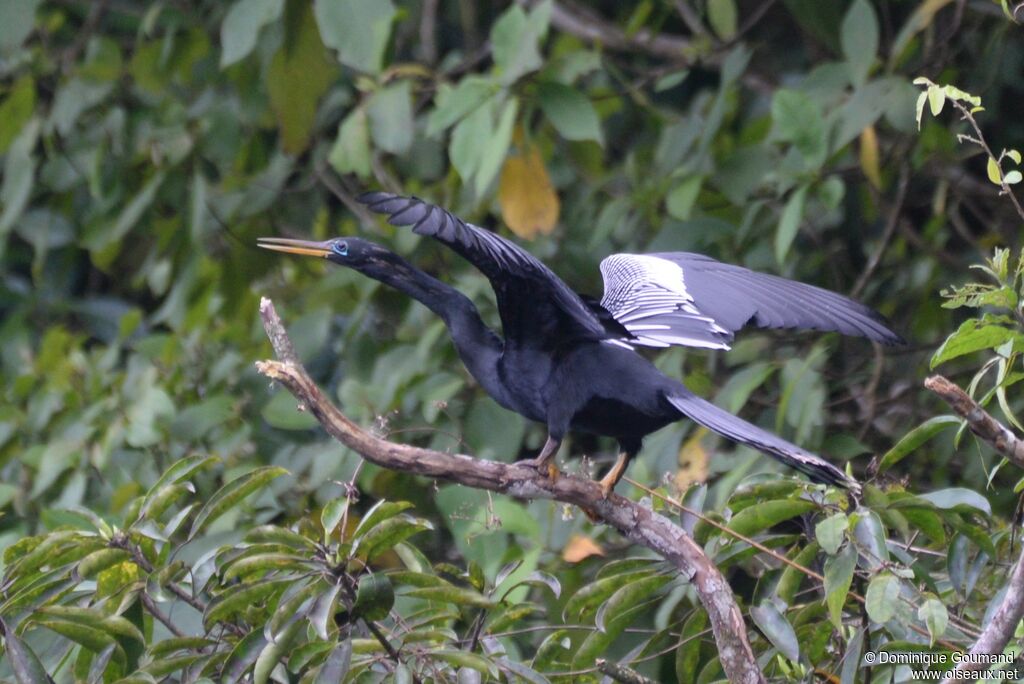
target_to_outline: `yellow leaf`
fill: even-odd
[[[873,126],[868,126],[862,130],[860,138],[860,162],[863,173],[868,180],[876,189],[880,189],[882,184],[881,173],[879,163],[879,151],[877,135]]]
[[[674,478],[676,487],[684,491],[693,483],[706,481],[708,474],[708,453],[702,444],[702,440],[708,433],[706,428],[698,428],[681,447],[678,456],[678,469]]]
[[[539,233],[547,234],[551,232],[558,221],[560,206],[558,197],[554,190],[537,146],[527,143],[519,147],[519,153],[507,157],[501,172],[498,197],[504,221],[516,235],[530,240]]]
[[[563,550],[562,557],[565,562],[576,563],[596,554],[604,557],[605,553],[601,546],[591,538],[578,534],[572,536],[566,545]]]
[[[990,181],[997,185],[1001,185],[1002,181],[1002,176],[999,165],[993,157],[989,156],[987,163],[987,174]]]

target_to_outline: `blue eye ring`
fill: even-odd
[[[349,250],[347,242],[340,241],[334,243],[331,248],[334,253],[340,256],[348,256]]]

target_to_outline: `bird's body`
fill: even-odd
[[[663,374],[633,347],[682,345],[727,349],[734,332],[751,321],[762,327],[814,328],[861,335],[890,344],[902,341],[875,312],[836,293],[723,263],[695,253],[615,254],[601,263],[606,292],[600,302],[578,295],[540,261],[513,243],[420,200],[372,192],[359,198],[373,210],[390,215],[390,222],[436,238],[473,263],[490,281],[496,295],[503,337],[490,330],[471,301],[454,288],[425,273],[383,247],[357,238],[340,238],[322,243],[270,238],[260,240],[267,249],[324,257],[355,269],[418,300],[444,319],[461,360],[480,385],[501,405],[548,427],[548,439],[536,463],[546,466],[568,431],[577,430],[615,438],[621,447],[620,458],[601,484],[610,492],[646,435],[685,416],[737,442],[757,448],[819,481],[858,490],[857,482],[824,460],[697,397],[680,382]]]

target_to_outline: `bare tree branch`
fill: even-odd
[[[620,51],[639,51],[661,58],[684,62],[689,60],[685,57],[693,44],[683,36],[667,34],[656,34],[644,28],[630,35],[614,24],[605,20],[588,8],[566,2],[554,2],[552,6],[551,23],[560,30],[590,42],[596,42],[609,49]],[[533,4],[528,0],[519,0],[520,4],[528,5]]]
[[[925,387],[937,394],[952,407],[955,412],[966,420],[971,431],[980,438],[988,443],[1000,454],[1020,467],[1024,467],[1024,443],[976,402],[958,386],[942,376],[936,375],[925,379]],[[1003,600],[969,651],[971,656],[1001,654],[1013,636],[1017,625],[1024,616],[1024,550],[1009,575]],[[956,664],[955,671],[969,671],[986,670],[992,667],[982,658],[963,658]],[[948,674],[943,681],[953,681],[953,676]]]
[[[993,447],[996,451],[1019,467],[1024,468],[1024,442],[993,417],[962,389],[941,375],[936,375],[925,379],[924,386],[934,392],[951,406],[956,413],[966,420],[972,432]]]
[[[576,505],[603,520],[633,542],[649,548],[673,564],[692,584],[710,619],[723,668],[730,681],[746,683],[764,682],[748,640],[742,614],[725,579],[692,538],[681,528],[648,508],[613,493],[605,499],[597,482],[568,475],[552,480],[523,463],[502,463],[393,443],[366,432],[340,412],[326,397],[296,360],[288,360],[290,345],[277,346],[288,337],[271,301],[263,298],[260,307],[261,319],[280,361],[263,361],[256,364],[260,373],[283,385],[295,396],[303,410],[308,410],[331,436],[369,461],[382,467],[445,480],[474,488],[493,491],[524,499],[550,499]]]

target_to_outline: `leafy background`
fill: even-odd
[[[363,189],[387,188],[426,197],[478,223],[508,229],[580,291],[599,293],[598,260],[612,251],[691,250],[852,294],[886,314],[911,345],[889,350],[833,335],[749,333],[728,354],[675,350],[657,356],[658,366],[722,405],[866,476],[873,456],[891,451],[864,507],[848,512],[836,497],[818,505],[767,459],[679,423],[651,436],[629,475],[659,488],[826,573],[825,588],[706,525],[696,528],[750,610],[755,647],[772,674],[799,680],[817,667],[854,680],[843,653],[888,640],[968,644],[1006,570],[1017,478],[989,449],[973,442],[920,386],[934,352],[955,329],[963,334],[943,370],[991,404],[998,415],[1015,424],[1020,278],[1010,253],[990,267],[1000,299],[942,302],[938,291],[967,281],[996,245],[1019,249],[1021,221],[986,173],[986,157],[956,141],[963,128],[951,108],[915,123],[916,75],[981,95],[986,110],[976,115],[994,150],[1020,145],[1023,49],[1007,2],[931,0],[901,3],[721,0],[510,4],[439,0],[237,0],[233,2],[18,1],[0,4],[0,373],[0,539],[7,654],[22,646],[59,679],[250,677],[262,653],[262,676],[284,681],[333,676],[424,677],[593,677],[595,653],[628,663],[657,680],[721,676],[704,617],[684,583],[607,531],[549,502],[524,503],[376,469],[325,438],[289,396],[257,377],[252,362],[270,355],[255,312],[261,294],[275,298],[308,367],[350,416],[397,440],[506,460],[534,454],[545,434],[485,398],[460,365],[439,321],[421,306],[353,272],[258,251],[255,237],[360,235],[382,243],[462,289],[498,324],[487,282],[450,251],[373,219],[352,200]],[[610,444],[577,436],[563,456],[570,464],[611,462]],[[368,630],[371,622],[413,647],[398,667]],[[388,525],[384,555],[358,548],[369,521]],[[264,589],[235,600],[255,612],[213,611],[248,582]],[[149,606],[163,611],[193,642],[178,642]],[[286,609],[309,620],[263,629]],[[845,594],[852,581],[866,595],[868,613]],[[1002,305],[1003,313],[964,311],[964,303]],[[309,646],[303,660],[283,658],[297,642]],[[897,594],[914,608],[888,616]],[[902,555],[891,555],[885,539],[906,541]],[[508,617],[514,603],[528,600],[530,610]],[[85,568],[83,557],[116,549]]]

